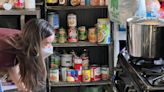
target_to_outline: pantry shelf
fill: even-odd
[[[107,9],[109,7],[105,6],[73,6],[75,7],[71,6],[47,6],[46,5],[47,9],[52,10],[70,10],[83,9],[90,9],[103,8],[101,9],[106,8]]]
[[[110,44],[102,44],[92,43],[85,41],[80,41],[76,43],[65,43],[61,44],[59,43],[55,43],[54,42],[53,47],[78,47],[91,46],[108,46]]]
[[[6,10],[0,9],[0,15],[35,15],[40,16],[39,13],[40,15],[40,10],[38,9],[18,9]]]
[[[110,86],[111,82],[110,80],[105,80],[107,81],[103,81],[91,82],[85,82],[75,83],[65,82],[51,83],[50,82],[50,86],[56,87],[69,86],[86,86],[99,85],[108,85],[109,84]]]

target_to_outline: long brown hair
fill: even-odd
[[[52,35],[53,34],[53,30],[52,26],[49,25],[48,22],[42,19],[31,19],[31,20],[27,22],[22,31],[21,36],[19,41],[18,39],[19,46],[20,44],[22,45],[19,54],[18,52],[16,57],[19,63],[20,71],[20,81],[22,81],[27,89],[30,90],[35,90],[36,88],[40,88],[45,85],[46,79],[46,70],[45,63],[42,56],[41,49],[42,46],[41,41],[46,38]]]

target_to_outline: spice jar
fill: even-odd
[[[88,38],[89,42],[94,43],[97,41],[96,28],[94,26],[93,28],[89,28],[88,31]]]

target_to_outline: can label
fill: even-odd
[[[77,18],[75,14],[68,14],[67,18],[68,26],[71,27],[76,27],[77,25]]]
[[[71,69],[67,70],[67,82],[75,82],[76,78],[77,80],[78,71],[76,70]]]
[[[109,78],[109,67],[105,66],[102,66],[101,69],[101,74],[102,80],[108,80]]]
[[[90,67],[91,71],[91,81],[97,81],[101,80],[101,74],[100,67],[96,65],[94,65]]]
[[[91,80],[91,70],[89,69],[85,69],[87,70],[83,70],[83,82],[90,82]]]
[[[105,5],[105,0],[100,0],[99,5],[100,3],[100,7],[101,6]]]
[[[67,70],[70,68],[65,67],[61,67],[61,69],[62,81],[67,81]]]
[[[50,69],[50,81],[53,82],[59,82],[59,69]]]
[[[105,0],[105,5],[108,6],[109,1],[107,0]]]
[[[75,71],[76,69],[78,73],[76,81],[79,82],[81,82],[82,78],[82,64],[75,64],[74,67]]]
[[[85,0],[80,0],[80,5],[85,5]]]
[[[53,29],[58,29],[59,27],[59,15],[54,13],[49,13],[48,16],[48,22],[55,28]]]

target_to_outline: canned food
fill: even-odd
[[[101,80],[101,74],[100,67],[97,65],[93,65],[90,67],[91,71],[91,81],[97,81]]]
[[[71,69],[67,70],[67,82],[75,82],[76,78],[77,78],[78,72],[77,70],[76,70]]]
[[[109,1],[107,0],[104,1],[106,6],[108,6]]]
[[[59,27],[59,15],[55,13],[52,13],[52,12],[48,14],[48,22],[55,28],[53,29],[58,29]]]
[[[55,69],[50,69],[50,81],[53,82],[59,82],[59,69],[57,68],[53,68]]]
[[[70,27],[68,30],[68,42],[77,42],[78,41],[78,37],[77,30],[75,27]]]
[[[83,82],[90,82],[91,80],[91,70],[89,69],[84,69],[82,74],[83,76]]]
[[[60,65],[60,56],[56,55],[52,55],[51,58],[51,68],[58,68]]]
[[[79,40],[83,41],[87,39],[87,35],[86,28],[85,26],[82,26],[78,28],[79,38],[78,36]]]
[[[96,6],[100,5],[100,0],[91,0],[91,6]]]
[[[85,5],[85,0],[80,0],[80,5],[83,5],[81,6]]]
[[[72,54],[62,54],[61,59],[61,64],[62,66],[71,67],[72,65]]]
[[[77,25],[77,18],[75,14],[68,14],[67,18],[68,26],[71,27],[76,27]]]
[[[60,28],[58,32],[58,42],[61,43],[65,43],[67,40],[66,34],[67,36],[65,29],[64,28]]]
[[[69,0],[59,0],[59,5],[67,5],[67,1]]]
[[[100,3],[99,1],[100,6],[104,6],[105,4],[105,0],[100,0]]]
[[[82,59],[78,58],[76,59],[75,57],[74,62],[74,69],[77,70],[78,73],[76,81],[79,82],[81,82],[82,78]]]
[[[90,0],[85,0],[85,5],[90,6]]]
[[[88,31],[88,38],[89,42],[94,43],[97,41],[96,28],[94,26],[93,28],[89,28]]]
[[[106,66],[102,66],[101,69],[101,74],[102,80],[108,80],[109,78],[109,67],[105,65]]]
[[[61,67],[61,71],[62,81],[67,81],[67,70],[70,68],[66,67]]]

